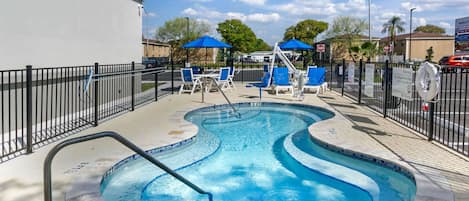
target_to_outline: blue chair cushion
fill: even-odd
[[[183,70],[182,68],[183,76],[183,81],[186,82],[192,82],[192,80],[191,69],[189,68],[184,68]]]
[[[228,80],[229,74],[230,69],[228,68],[222,68],[221,71],[220,75],[219,80]]]
[[[291,85],[289,81],[289,77],[288,68],[284,67],[273,68],[273,81],[274,85],[282,86],[286,86]]]
[[[315,86],[320,85],[325,82],[325,68],[308,68],[308,81],[304,84],[306,85]]]

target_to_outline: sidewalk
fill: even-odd
[[[427,141],[424,137],[398,125],[389,120],[385,119],[380,115],[372,111],[364,105],[361,106],[333,92],[329,92],[321,96],[321,99],[351,122],[353,130],[352,132],[336,132],[337,137],[332,138],[327,136],[319,139],[340,146],[346,138],[346,143],[356,151],[365,150],[372,151],[376,153],[365,153],[373,155],[381,155],[374,149],[369,149],[378,144],[386,149],[399,160],[407,164],[421,173],[435,185],[443,188],[447,185],[453,191],[454,199],[460,201],[465,201],[469,200],[469,159],[457,155],[431,142]],[[347,136],[351,133],[355,133],[355,135],[366,135],[374,141],[373,145],[365,143],[362,137],[357,136],[353,137]],[[315,134],[314,128],[312,131],[313,135]]]

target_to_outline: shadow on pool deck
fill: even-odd
[[[325,102],[351,121],[354,129],[367,134],[373,139],[391,152],[403,161],[413,167],[431,182],[438,186],[450,186],[454,194],[455,200],[462,201],[469,201],[469,159],[453,153],[433,143],[428,141],[422,136],[415,133],[392,122],[373,112],[364,105],[360,106],[355,104],[350,100],[342,97],[335,93],[328,93],[319,97]],[[367,146],[357,142],[357,146]]]

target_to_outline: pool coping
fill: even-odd
[[[386,167],[390,168],[395,171],[399,172],[414,180],[416,187],[416,193],[413,201],[454,201],[454,194],[449,185],[443,186],[438,186],[427,178],[434,178],[436,175],[429,175],[422,172],[415,168],[392,153],[382,150],[378,151],[363,147],[358,144],[354,143],[346,138],[338,138],[341,132],[354,132],[363,135],[367,135],[367,133],[355,131],[352,127],[350,120],[346,118],[340,113],[322,100],[324,105],[319,106],[334,112],[335,116],[313,124],[308,127],[308,129],[311,139],[320,145],[328,149],[342,154],[374,163]],[[442,174],[437,172],[440,180],[447,180]],[[372,141],[371,137],[367,136]],[[338,124],[337,122],[342,122]]]

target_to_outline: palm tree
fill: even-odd
[[[405,24],[401,19],[401,18],[397,16],[393,16],[388,22],[384,23],[383,26],[382,33],[388,33],[392,42],[392,47],[394,48],[396,34],[399,33],[401,33],[405,31],[404,24]]]

